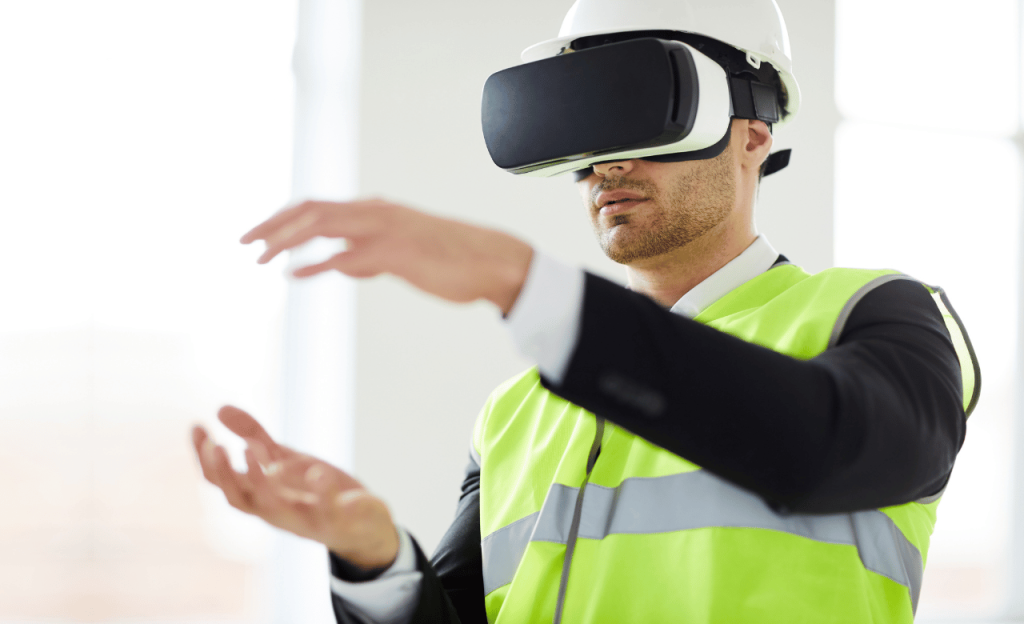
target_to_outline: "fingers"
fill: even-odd
[[[242,236],[240,240],[241,244],[249,244],[265,237],[266,233],[274,231],[282,225],[302,214],[311,209],[311,205],[317,202],[304,202],[294,206],[290,207],[280,211],[270,218],[261,223]]]
[[[275,485],[295,489],[310,490],[309,485],[306,479],[306,474],[311,466],[323,463],[311,457],[301,455],[284,460],[275,461],[266,466],[266,475]]]
[[[311,277],[330,270],[334,268],[329,261],[334,260],[333,256],[331,259],[317,264],[299,268],[293,271],[293,276],[299,278]]]
[[[265,238],[267,248],[257,261],[258,264],[264,264],[270,261],[281,252],[304,243],[319,235],[318,223],[324,215],[319,211],[308,211],[299,214],[293,219],[282,224],[276,229],[268,233]]]
[[[376,499],[356,480],[344,472],[328,464],[318,462],[308,467],[304,474],[306,488],[317,495],[320,503],[311,508],[312,518],[319,526],[340,528],[345,532],[352,531],[356,526],[365,525],[368,515],[372,513],[372,508],[376,503]]]
[[[216,484],[213,477],[211,460],[205,447],[212,444],[212,441],[204,429],[197,425],[192,428],[192,441],[205,479],[210,482]]]
[[[259,455],[254,451],[254,447],[250,446],[244,452],[248,470],[247,475],[251,489],[258,500],[270,489],[270,485],[264,472],[263,466],[259,460]]]
[[[275,442],[258,421],[246,412],[236,407],[228,405],[221,408],[218,412],[218,419],[230,430],[250,443],[254,440],[259,442],[267,453],[271,461],[281,459],[286,456],[288,450]]]
[[[307,518],[314,525],[321,525],[331,516],[334,497],[340,492],[353,489],[362,489],[362,485],[356,480],[343,471],[327,463],[309,456],[300,456],[286,460],[274,462],[267,466],[266,479],[272,491],[287,503],[300,503],[307,506],[301,508],[302,513],[309,512]],[[258,457],[262,453],[254,448],[254,456]]]
[[[248,444],[248,450],[252,451],[256,460],[265,468],[273,463],[274,460],[264,444],[256,438],[246,440]]]
[[[309,277],[331,270],[336,270],[351,277],[364,278],[374,277],[385,271],[384,267],[378,263],[364,250],[350,250],[339,253],[321,263],[293,270],[293,275],[300,278]]]
[[[208,435],[203,427],[199,425],[194,425],[191,431],[191,437],[193,445],[198,457],[200,454],[202,444],[208,437]]]
[[[238,411],[226,417],[249,435],[245,458],[248,471],[244,474],[234,471],[223,447],[217,445],[201,426],[192,428],[192,439],[206,478],[222,490],[228,503],[237,509],[259,517],[274,526],[319,542],[344,553],[355,553],[375,565],[380,561],[393,560],[394,544],[388,541],[394,530],[387,507],[344,471],[313,457],[294,452],[282,459],[274,460],[269,449],[259,438],[244,412]]]
[[[316,518],[325,514],[316,507],[324,501],[317,493],[304,490],[304,479],[285,478],[289,472],[297,472],[287,468],[286,464],[307,463],[303,458],[267,463],[265,475],[261,463],[267,459],[267,453],[258,442],[254,442],[246,451],[246,456],[255,506],[259,515],[272,524],[308,536],[318,525]]]
[[[330,500],[302,487],[294,488],[286,486],[275,473],[274,467],[282,473],[281,466],[306,464],[295,480],[304,485],[304,471],[313,460],[305,456],[297,455],[290,459],[272,461],[266,447],[254,438],[244,453],[248,470],[245,474],[234,471],[224,448],[217,445],[202,427],[197,426],[192,429],[192,438],[206,479],[221,490],[229,504],[240,511],[260,517],[270,524],[302,536],[316,539],[318,530],[323,524],[321,518],[326,517],[327,511],[316,508],[329,506]],[[267,474],[263,473],[267,465]]]
[[[192,430],[192,439],[205,479],[222,490],[228,502],[234,507],[248,513],[258,513],[255,508],[256,497],[252,483],[252,477],[264,477],[257,462],[255,471],[251,470],[254,464],[250,463],[250,472],[245,475],[237,473],[233,468],[224,448],[216,444],[201,426],[194,426]],[[250,459],[248,452],[246,458]]]
[[[255,513],[254,504],[254,496],[247,478],[234,471],[224,448],[208,442],[203,447],[204,458],[210,463],[210,469],[213,479],[210,480],[222,490],[228,502],[234,507],[247,513]]]
[[[227,473],[234,473],[223,447],[217,446],[214,441],[201,426],[195,426],[192,432],[193,442],[202,470],[204,478],[211,483],[223,489],[223,483],[231,478]]]
[[[335,270],[351,277],[362,278],[374,277],[382,273],[391,272],[393,268],[393,262],[405,250],[397,249],[389,240],[351,239],[346,250],[338,253],[319,264],[303,267],[293,271],[293,275],[300,278],[312,276],[330,270]]]
[[[318,236],[345,238],[362,236],[380,229],[388,204],[375,200],[342,203],[309,201],[283,211],[252,229],[241,238],[243,245],[262,239],[267,243],[267,250],[257,261],[262,264],[268,262],[282,252],[304,243]]]
[[[252,493],[254,512],[266,520],[279,526],[282,522],[280,517],[289,498],[282,495],[281,487],[268,478],[259,459],[260,455],[265,456],[265,451],[261,453],[255,450],[255,446],[251,446],[244,451],[248,469],[247,478]]]
[[[312,460],[303,456],[282,460],[276,460],[268,462],[261,460],[265,468],[265,476],[273,482],[275,486],[282,485],[288,487],[301,487],[303,484],[303,472]],[[263,451],[257,451],[257,457],[265,456]]]

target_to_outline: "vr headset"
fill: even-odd
[[[494,164],[513,173],[546,177],[573,171],[578,181],[589,175],[592,164],[637,158],[663,162],[709,159],[720,155],[730,140],[731,118],[760,119],[770,125],[782,119],[784,102],[778,96],[783,92],[777,74],[768,63],[756,63],[742,52],[707,37],[686,34],[687,41],[670,40],[656,35],[678,37],[682,34],[650,30],[650,35],[631,33],[583,38],[557,56],[513,67],[491,75],[483,86],[482,117],[485,142]],[[763,175],[774,173],[789,164],[789,149],[772,154],[763,167]]]

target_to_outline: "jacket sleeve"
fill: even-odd
[[[480,468],[471,457],[463,483],[455,519],[438,546],[433,557],[428,560],[415,539],[412,539],[416,557],[416,565],[422,576],[417,605],[409,624],[486,624],[479,525],[479,488]],[[356,581],[370,581],[381,572],[365,574],[331,555],[332,572],[340,578]],[[332,593],[332,604],[338,624],[365,624],[340,597]]]
[[[588,273],[586,277],[579,337],[561,384],[542,379],[551,391],[662,447],[762,496],[776,510],[810,513],[844,512],[904,503],[938,492],[944,487],[965,434],[959,361],[940,312],[922,284],[900,279],[878,287],[856,304],[837,345],[811,360],[799,360],[734,337],[668,311],[649,298]]]
[[[424,573],[421,599],[412,620],[413,624],[428,624],[438,622],[457,622],[463,624],[487,624],[484,602],[479,502],[480,466],[471,458],[467,466],[455,519],[442,539],[429,563],[417,547],[418,568]]]

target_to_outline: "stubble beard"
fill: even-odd
[[[643,227],[630,225],[635,216],[628,214],[615,215],[611,226],[601,226],[599,217],[594,220],[595,233],[604,253],[614,262],[626,265],[665,254],[690,244],[724,221],[731,212],[735,201],[735,183],[730,150],[726,150],[716,158],[694,162],[699,164],[687,175],[679,177],[662,195],[653,183],[643,180],[618,179],[606,183],[602,190],[626,189],[639,192],[649,198],[649,204],[641,208],[646,217]]]

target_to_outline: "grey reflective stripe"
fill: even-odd
[[[587,484],[578,537],[599,540],[611,534],[651,534],[712,527],[729,527],[774,530],[825,543],[856,546],[864,567],[908,588],[915,613],[924,571],[921,553],[902,533],[890,517],[879,511],[825,515],[777,514],[758,496],[704,470],[653,478],[630,478],[615,488]],[[482,541],[484,585],[486,594],[511,582],[529,541],[566,543],[572,519],[572,512],[578,488],[553,483],[540,511],[492,533]]]
[[[486,595],[506,584],[510,583],[524,554],[541,512],[535,512],[489,535],[482,542],[482,563],[484,574],[484,589]]]
[[[904,279],[914,281],[919,281],[907,275],[898,273],[881,276],[872,280],[857,290],[851,298],[846,303],[840,312],[831,334],[826,348],[831,348],[836,345],[853,309],[860,300],[874,289],[884,284],[897,280]]]

